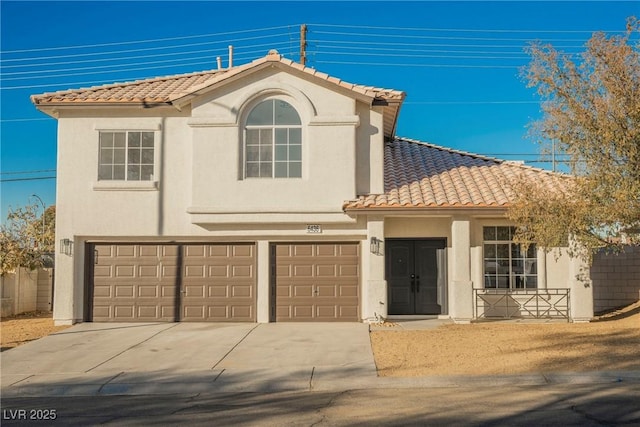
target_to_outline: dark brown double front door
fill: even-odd
[[[442,314],[442,300],[439,296],[443,291],[439,278],[445,273],[438,270],[444,268],[441,255],[446,245],[445,239],[426,239],[412,240],[402,239],[394,240],[387,239],[385,246],[386,260],[386,277],[388,289],[388,315]]]

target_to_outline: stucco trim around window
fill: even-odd
[[[158,185],[158,181],[97,181],[93,183],[93,190],[98,191],[157,191],[159,186]]]
[[[357,115],[350,116],[314,116],[308,124],[310,126],[353,126],[358,127],[360,124],[360,117]]]

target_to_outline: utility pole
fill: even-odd
[[[42,206],[43,210],[42,217],[42,233],[41,242],[44,248],[45,238],[45,232],[46,228],[45,223],[45,216],[46,208],[44,203],[41,198],[37,195],[32,193],[32,197],[34,197],[39,201]]]
[[[307,42],[306,40],[307,26],[306,24],[302,24],[300,30],[300,62],[302,65],[306,65],[306,52]]]

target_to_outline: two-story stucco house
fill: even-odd
[[[591,288],[575,278],[582,263],[565,255],[558,259],[534,247],[525,252],[512,242],[512,225],[503,216],[513,195],[508,182],[522,175],[554,188],[563,185],[563,176],[513,163],[466,153],[394,136],[404,92],[350,84],[271,53],[246,65],[226,69],[44,94],[31,97],[38,109],[58,119],[57,240],[54,318],[57,324],[91,321],[236,321],[259,322],[302,321],[374,321],[396,315],[441,315],[459,322],[498,315],[563,315],[579,322],[593,316]]]

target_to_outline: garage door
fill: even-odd
[[[272,247],[272,258],[274,262],[272,269],[272,281],[275,288],[275,321],[360,321],[359,298],[359,243],[297,243],[295,244],[277,244]]]
[[[255,321],[255,246],[250,244],[90,244],[88,261],[92,263],[89,269],[89,321],[119,321],[123,322],[144,321]]]

